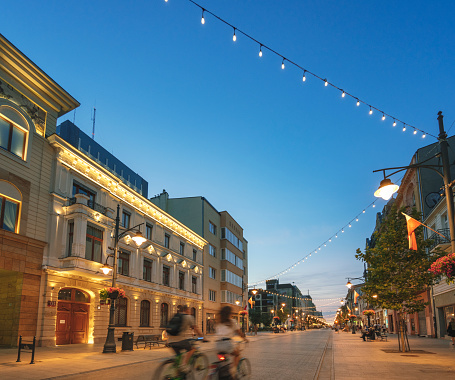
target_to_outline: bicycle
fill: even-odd
[[[231,363],[232,359],[232,355],[227,354],[222,352],[217,354],[218,361],[214,363],[211,367],[211,371],[208,379],[213,380],[246,380],[250,379],[251,375],[251,366],[250,362],[247,358],[242,356],[239,361],[235,377],[232,376],[230,372]],[[245,342],[238,342],[239,346]],[[242,349],[239,350],[242,351]]]
[[[183,352],[173,357],[162,362],[157,369],[152,380],[205,380],[208,373],[209,365],[208,359],[206,355],[198,351],[196,346],[196,350],[190,358],[188,363],[190,367],[190,371],[186,373],[181,372],[180,365],[186,352]],[[202,337],[195,339],[188,339],[193,347],[195,347],[195,343],[199,341],[204,341]]]

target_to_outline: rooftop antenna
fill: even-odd
[[[95,135],[95,122],[96,112],[96,108],[94,107],[93,111],[93,115],[92,119],[93,123],[92,134],[92,138],[94,141]]]

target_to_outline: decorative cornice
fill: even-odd
[[[57,151],[57,159],[60,163],[96,183],[114,197],[133,208],[138,212],[154,220],[191,243],[202,250],[208,242],[190,229],[179,221],[163,211],[147,199],[124,184],[110,172],[97,163],[92,159],[72,146],[55,133],[47,138],[50,143]]]

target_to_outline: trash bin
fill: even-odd
[[[131,333],[127,332],[123,332],[122,339],[122,351],[133,351],[134,337],[134,332]]]

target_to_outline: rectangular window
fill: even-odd
[[[152,234],[153,226],[147,223],[146,226],[146,237],[148,240],[152,240]]]
[[[148,259],[144,259],[143,266],[143,280],[150,282],[152,281],[152,267],[153,261]]]
[[[222,260],[226,260],[235,265],[239,268],[243,270],[243,260],[228,249],[227,248],[221,250],[221,258]]]
[[[228,270],[223,270],[225,269],[221,270],[221,281],[230,283],[241,288],[242,286],[242,277],[239,276],[232,272]]]
[[[216,291],[212,290],[209,290],[209,300],[215,302],[216,302]]]
[[[129,275],[129,260],[130,256],[128,252],[124,251],[120,251],[119,253],[118,264],[118,273],[122,275],[127,276]]]
[[[171,247],[170,246],[170,235],[166,234],[165,233],[164,246],[167,248]]]
[[[181,271],[179,271],[179,289],[181,290],[185,290],[185,273]]]
[[[122,214],[122,226],[127,229],[130,228],[130,224],[131,214],[126,211],[123,211]]]
[[[69,220],[68,223],[68,238],[67,251],[67,255],[68,257],[72,256],[72,247],[74,236],[74,220]]]
[[[80,184],[76,182],[73,182],[73,197],[77,194],[83,194],[88,196],[90,202],[94,202],[96,194],[92,191]]]
[[[236,237],[228,228],[224,227],[222,228],[221,229],[221,237],[222,239],[226,239],[229,241],[237,248],[241,251],[243,252],[243,241]]]
[[[221,293],[221,302],[226,303],[235,304],[235,301],[240,299],[241,298],[241,294],[237,294],[230,291],[224,290],[222,290]]]
[[[192,276],[192,291],[193,293],[197,293],[197,278],[194,276]]]
[[[195,249],[193,249],[193,261],[195,261],[196,263],[197,259],[197,250]]]
[[[162,278],[163,285],[168,286],[170,286],[170,268],[168,266],[164,266],[163,264],[163,271],[162,275],[163,279]]]
[[[209,230],[212,234],[216,235],[216,225],[209,221]]]
[[[216,269],[215,269],[211,267],[209,267],[209,277],[213,279],[216,279]]]
[[[92,223],[87,223],[86,239],[86,243],[85,258],[88,260],[95,261],[101,263],[102,261],[103,232],[103,231],[96,226],[91,224]]]
[[[21,158],[24,159],[25,155],[26,132],[13,124],[4,119],[0,117],[0,147]]]
[[[17,228],[18,222],[18,213],[19,203],[13,201],[0,195],[0,228],[8,231],[15,232]]]
[[[184,243],[180,242],[180,249],[179,251],[180,255],[184,256],[182,255],[184,255],[184,251],[185,245]]]
[[[213,245],[209,244],[209,254],[214,257],[216,257],[216,249]]]

